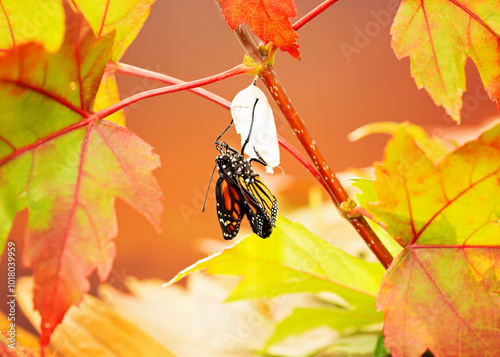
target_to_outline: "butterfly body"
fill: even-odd
[[[251,159],[245,159],[244,156],[226,145],[221,145],[217,147],[221,153],[216,159],[216,165],[219,175],[216,185],[217,213],[224,239],[229,240],[234,238],[238,233],[243,216],[247,215],[253,231],[262,238],[267,238],[271,233],[276,224],[276,219],[278,207],[277,200],[267,187],[260,179],[259,174],[254,174]]]

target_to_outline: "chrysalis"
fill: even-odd
[[[264,93],[256,86],[254,81],[251,85],[238,93],[233,100],[231,106],[231,112],[237,133],[241,136],[242,144],[247,139],[252,119],[252,113],[255,102],[257,98],[259,99],[255,108],[254,119],[250,140],[245,149],[245,153],[252,158],[262,159],[267,163],[266,172],[273,172],[273,168],[279,165],[280,161],[279,148],[274,118],[271,108]]]

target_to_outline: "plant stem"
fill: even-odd
[[[174,77],[168,76],[168,75],[152,71],[119,62],[115,64],[109,63],[107,67],[117,73],[129,75],[138,76],[144,78],[156,80],[165,83],[175,85],[186,83],[186,82]],[[197,87],[188,89],[188,90],[214,102],[228,109],[229,109],[231,103],[227,100],[207,90],[202,88]]]
[[[177,85],[177,84],[187,83],[177,78],[153,71],[152,71],[119,62],[115,64],[108,64],[108,69],[118,73],[136,76],[156,80],[160,82]],[[317,179],[320,184],[327,188],[321,178],[321,176],[314,166],[298,151],[289,143],[278,134],[278,140],[279,144],[293,156],[302,163],[307,170]],[[214,102],[222,106],[227,109],[230,109],[231,102],[203,88],[192,88],[188,90]]]
[[[294,30],[298,30],[324,11],[330,6],[339,0],[325,0],[324,2],[319,5],[314,9],[307,14],[296,22],[293,25]]]
[[[257,47],[244,27],[241,26],[234,31],[236,36],[248,55],[252,56],[254,60],[262,69],[259,75],[278,106],[297,136],[319,172],[322,180],[327,189],[334,203],[359,234],[384,267],[388,268],[392,261],[392,256],[369,225],[363,216],[355,217],[349,217],[341,210],[340,205],[348,200],[349,196],[334,173],[330,168],[320,151],[317,144],[312,138],[289,97],[282,86],[271,65],[265,62]]]
[[[242,65],[237,66],[224,72],[197,80],[189,82],[185,82],[174,85],[159,88],[139,93],[126,98],[119,102],[109,107],[103,109],[95,113],[100,119],[104,118],[125,107],[141,100],[152,97],[178,91],[187,90],[204,85],[212,83],[241,74],[248,73],[256,70]]]

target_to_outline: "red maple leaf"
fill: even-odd
[[[231,29],[234,30],[243,23],[247,23],[258,38],[265,42],[271,42],[283,51],[289,52],[296,59],[300,59],[299,46],[296,42],[298,36],[291,24],[290,17],[296,17],[297,13],[295,4],[293,0],[218,0],[222,7],[222,13]]]

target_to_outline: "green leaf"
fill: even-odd
[[[358,188],[361,190],[361,194],[357,192],[356,197],[361,207],[365,207],[369,202],[375,202],[378,200],[374,185],[376,182],[370,179],[356,178],[350,178],[349,180],[353,186]],[[369,224],[381,241],[385,247],[386,247],[393,257],[397,256],[403,248],[397,243],[395,239],[390,236],[388,232],[381,227],[376,223],[371,220],[368,220]]]
[[[276,331],[267,343],[268,347],[292,334],[299,334],[323,324],[335,329],[364,326],[382,321],[383,315],[375,311],[375,298],[384,270],[380,264],[367,262],[351,256],[314,235],[299,224],[291,222],[279,216],[276,228],[268,239],[263,240],[254,235],[248,236],[222,252],[201,260],[178,274],[168,284],[175,282],[196,271],[203,271],[209,274],[238,276],[243,278],[227,299],[229,301],[251,298],[274,297],[285,293],[302,292],[331,292],[340,297],[341,308],[298,309],[279,324]],[[303,317],[307,319],[297,324]]]
[[[351,256],[314,235],[297,223],[293,223],[280,216],[276,229],[270,238],[265,240],[259,239],[252,235],[243,239],[222,252],[201,260],[177,274],[169,283],[175,282],[196,271],[205,271],[210,274],[232,275],[243,277],[240,283],[233,291],[226,301],[250,298],[271,297],[294,292],[313,292],[328,291],[337,294],[350,304],[369,302],[376,295],[384,269],[380,264],[367,262]]]
[[[349,134],[349,140],[354,141],[358,140],[371,134],[377,134],[381,133],[394,135],[401,125],[405,125],[407,134],[411,136],[423,151],[435,162],[438,160],[449,151],[441,140],[437,137],[430,137],[420,126],[412,124],[406,122],[402,124],[394,122],[376,122],[372,123],[369,123],[357,129]]]
[[[395,258],[383,280],[377,299],[377,307],[385,312],[384,334],[386,346],[396,355],[420,356],[427,348],[435,355],[477,355],[479,351],[494,354],[500,349],[500,320],[496,318],[500,313],[499,283],[500,245],[500,124],[482,134],[478,139],[465,144],[436,163],[431,160],[402,125],[387,146],[384,162],[376,167],[375,198],[373,192],[368,192],[369,201],[363,206],[373,215],[375,220],[384,222],[388,231],[405,249]]]
[[[451,117],[458,122],[460,121],[460,110],[462,106],[462,94],[465,90],[465,62],[469,56],[476,64],[486,90],[493,101],[500,105],[500,65],[500,49],[498,42],[500,35],[500,4],[497,0],[455,1],[441,1],[429,0],[423,1],[403,0],[391,28],[392,46],[398,58],[409,56],[411,61],[411,72],[419,89],[425,87],[437,105],[443,106]]]
[[[114,34],[114,42],[110,57],[111,62],[117,62],[122,56],[126,50],[137,36],[149,14],[152,6],[156,0],[125,0],[112,2],[105,0],[98,1],[94,0],[75,0],[74,3],[84,16],[89,23],[94,33],[98,37],[105,36],[109,34]],[[116,103],[120,100],[115,77],[113,72],[108,72],[104,76],[100,87],[96,97],[94,110],[97,111]],[[120,125],[125,125],[125,117],[122,109],[106,119],[112,121]]]
[[[59,50],[64,38],[65,21],[63,3],[59,0],[49,1],[27,0],[3,0],[1,4],[0,21],[0,51],[5,51],[14,47],[23,45],[29,42],[36,42],[43,45],[45,50],[49,52],[55,52]]]
[[[35,42],[43,45],[45,50],[49,52],[55,52],[59,50],[64,38],[65,28],[64,5],[66,1],[58,0],[48,1],[26,0],[3,0],[0,15],[0,50],[5,51],[13,47],[20,46],[29,42]],[[114,32],[113,48],[110,57],[113,62],[117,61],[136,37],[148,16],[152,6],[155,0],[124,0],[120,1],[98,0],[75,0],[70,2],[72,6],[76,6],[78,10],[85,18],[90,25],[96,37],[104,37]]]
[[[390,355],[389,351],[384,345],[384,339],[383,335],[380,335],[377,341],[377,342],[374,353],[374,357],[386,357]]]
[[[101,81],[101,84],[95,98],[94,107],[95,112],[108,107],[120,101],[120,97],[114,73],[105,72]],[[125,116],[123,110],[120,110],[105,118],[108,120],[116,123],[120,125],[125,126]]]
[[[372,305],[357,306],[349,309],[341,308],[333,306],[312,308],[297,308],[288,316],[277,324],[274,332],[270,337],[266,344],[266,348],[285,339],[290,336],[302,334],[314,328],[322,326],[326,326],[334,330],[342,331],[348,329],[356,329],[383,322],[383,314],[376,311],[374,301]]]
[[[4,51],[31,42],[35,42],[43,45],[45,50],[49,52],[57,52],[62,44],[65,32],[64,11],[65,1],[56,0],[52,1],[7,0],[2,2],[2,12],[0,12],[0,50]],[[149,14],[151,7],[155,0],[128,0],[111,2],[107,0],[75,0],[71,2],[71,6],[76,6],[90,25],[96,37],[105,37],[113,33],[113,47],[109,54],[109,60],[117,62],[138,34]],[[110,72],[105,74],[95,100],[95,111],[102,109],[116,103],[120,100],[114,73]],[[125,119],[122,109],[106,119],[121,125],[125,125]],[[71,27],[77,28],[79,23],[72,23]]]
[[[477,237],[480,231],[476,232],[479,227],[489,227],[488,222],[496,222],[498,211],[498,184],[496,179],[500,163],[500,157],[496,142],[500,126],[493,128],[476,141],[470,142],[459,148],[435,165],[407,131],[403,124],[386,147],[384,164],[375,166],[377,179],[375,186],[377,199],[369,198],[373,202],[364,206],[387,225],[388,232],[404,246],[418,239],[421,244],[440,236],[448,237],[445,242],[462,244],[473,235]],[[456,236],[450,236],[449,228],[454,225],[459,225],[461,229],[453,232]],[[489,217],[485,222],[484,214]]]
[[[99,1],[93,0],[74,0],[74,2],[89,23],[94,33],[98,37],[105,36],[111,33],[115,33],[115,38],[112,53],[110,59],[114,62],[118,61],[128,47],[137,36],[149,14],[152,6],[156,0],[127,0],[115,1],[103,0]]]

